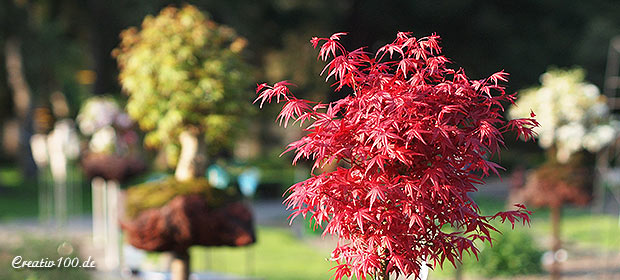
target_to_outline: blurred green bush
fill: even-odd
[[[465,262],[466,271],[470,267],[474,271],[481,275],[489,277],[502,276],[508,276],[530,274],[536,274],[542,272],[541,259],[543,252],[537,245],[533,239],[526,231],[520,230],[502,230],[502,234],[495,234],[492,246],[485,242],[479,254],[479,262],[473,256]]]

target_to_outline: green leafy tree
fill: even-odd
[[[203,171],[205,143],[208,143],[209,151],[215,151],[229,145],[231,137],[239,131],[242,115],[248,111],[248,86],[249,68],[242,58],[241,53],[247,42],[244,38],[238,37],[232,28],[216,24],[194,6],[187,5],[179,9],[174,7],[164,8],[158,16],[146,16],[140,29],[133,27],[121,32],[121,44],[114,52],[120,68],[120,79],[123,89],[130,95],[127,107],[130,116],[136,119],[142,129],[148,132],[145,138],[145,144],[150,147],[161,147],[165,149],[171,166],[177,165],[177,179],[187,179]],[[193,169],[181,175],[188,168]],[[189,148],[195,144],[196,148]]]

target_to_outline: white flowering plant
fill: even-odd
[[[83,105],[77,117],[78,126],[82,134],[90,138],[88,147],[91,152],[96,153],[108,154],[125,152],[129,147],[137,142],[137,134],[131,129],[133,122],[112,97],[96,96],[88,99]]]
[[[595,153],[610,144],[617,136],[620,129],[620,122],[614,120],[607,105],[605,96],[601,95],[598,88],[594,85],[585,81],[585,73],[583,69],[575,68],[567,70],[552,69],[540,76],[541,86],[527,89],[521,92],[518,99],[509,112],[511,118],[521,118],[530,116],[532,110],[535,114],[540,126],[533,129],[537,134],[538,142],[541,147],[547,149],[555,148],[557,161],[565,164],[574,153],[584,150]]]

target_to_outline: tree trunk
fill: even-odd
[[[13,92],[13,100],[16,115],[21,119],[25,119],[30,111],[31,98],[30,89],[25,78],[23,67],[23,61],[20,48],[20,41],[15,38],[9,38],[5,44],[6,67],[7,73],[7,80]]]
[[[205,153],[206,147],[203,137],[197,131],[187,130],[180,134],[179,138],[181,145],[181,152],[175,172],[175,176],[177,180],[182,181],[190,180],[194,178],[204,176],[206,159]]]
[[[29,145],[31,134],[32,136],[31,113],[31,92],[26,79],[23,67],[23,58],[20,47],[21,43],[18,38],[13,37],[7,39],[5,43],[5,59],[8,84],[12,91],[13,95],[14,110],[19,123],[18,140],[19,138],[19,151],[17,154],[19,164],[22,171],[27,177],[34,176],[36,169]]]
[[[184,251],[185,252],[173,252],[173,259],[171,265],[171,280],[185,280],[189,279],[190,269],[190,258],[188,252]]]
[[[385,270],[383,271],[377,275],[377,279],[375,280],[389,280],[389,274]]]
[[[387,270],[387,261],[388,260],[385,259],[381,260],[381,271],[379,271],[376,275],[376,279],[374,280],[389,280],[389,274]]]
[[[117,77],[118,72],[116,62],[111,55],[112,50],[119,44],[119,34],[124,27],[125,21],[121,18],[122,14],[118,8],[113,5],[109,5],[107,1],[93,0],[85,1],[88,15],[90,15],[88,24],[89,32],[90,50],[93,60],[93,69],[96,74],[96,78],[92,90],[95,95],[100,95],[119,91]]]
[[[560,228],[562,206],[552,206],[551,209],[552,236],[552,244],[553,262],[551,266],[551,280],[557,280],[561,279],[561,268],[559,263],[556,257],[557,252],[561,249]]]
[[[195,130],[190,129],[181,133],[179,137],[179,140],[181,144],[181,152],[175,172],[175,178],[179,181],[184,181],[193,179],[204,175],[205,170],[206,158],[205,152],[207,148],[202,135]],[[183,252],[173,252],[173,259],[171,267],[172,280],[185,280],[189,279],[190,267],[190,257],[187,251]]]

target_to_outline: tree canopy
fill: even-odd
[[[176,153],[175,144],[178,136],[182,131],[191,129],[205,135],[205,139],[209,145],[219,147],[229,142],[229,136],[238,128],[240,119],[247,111],[252,91],[248,88],[250,78],[248,65],[244,62],[241,53],[246,44],[246,40],[238,36],[232,28],[216,24],[194,6],[186,5],[181,8],[167,7],[157,16],[146,16],[140,29],[133,27],[121,32],[121,44],[114,52],[120,68],[119,78],[123,89],[129,96],[127,107],[128,112],[139,124],[142,129],[148,132],[145,138],[145,145],[153,147],[167,146],[171,156]]]

